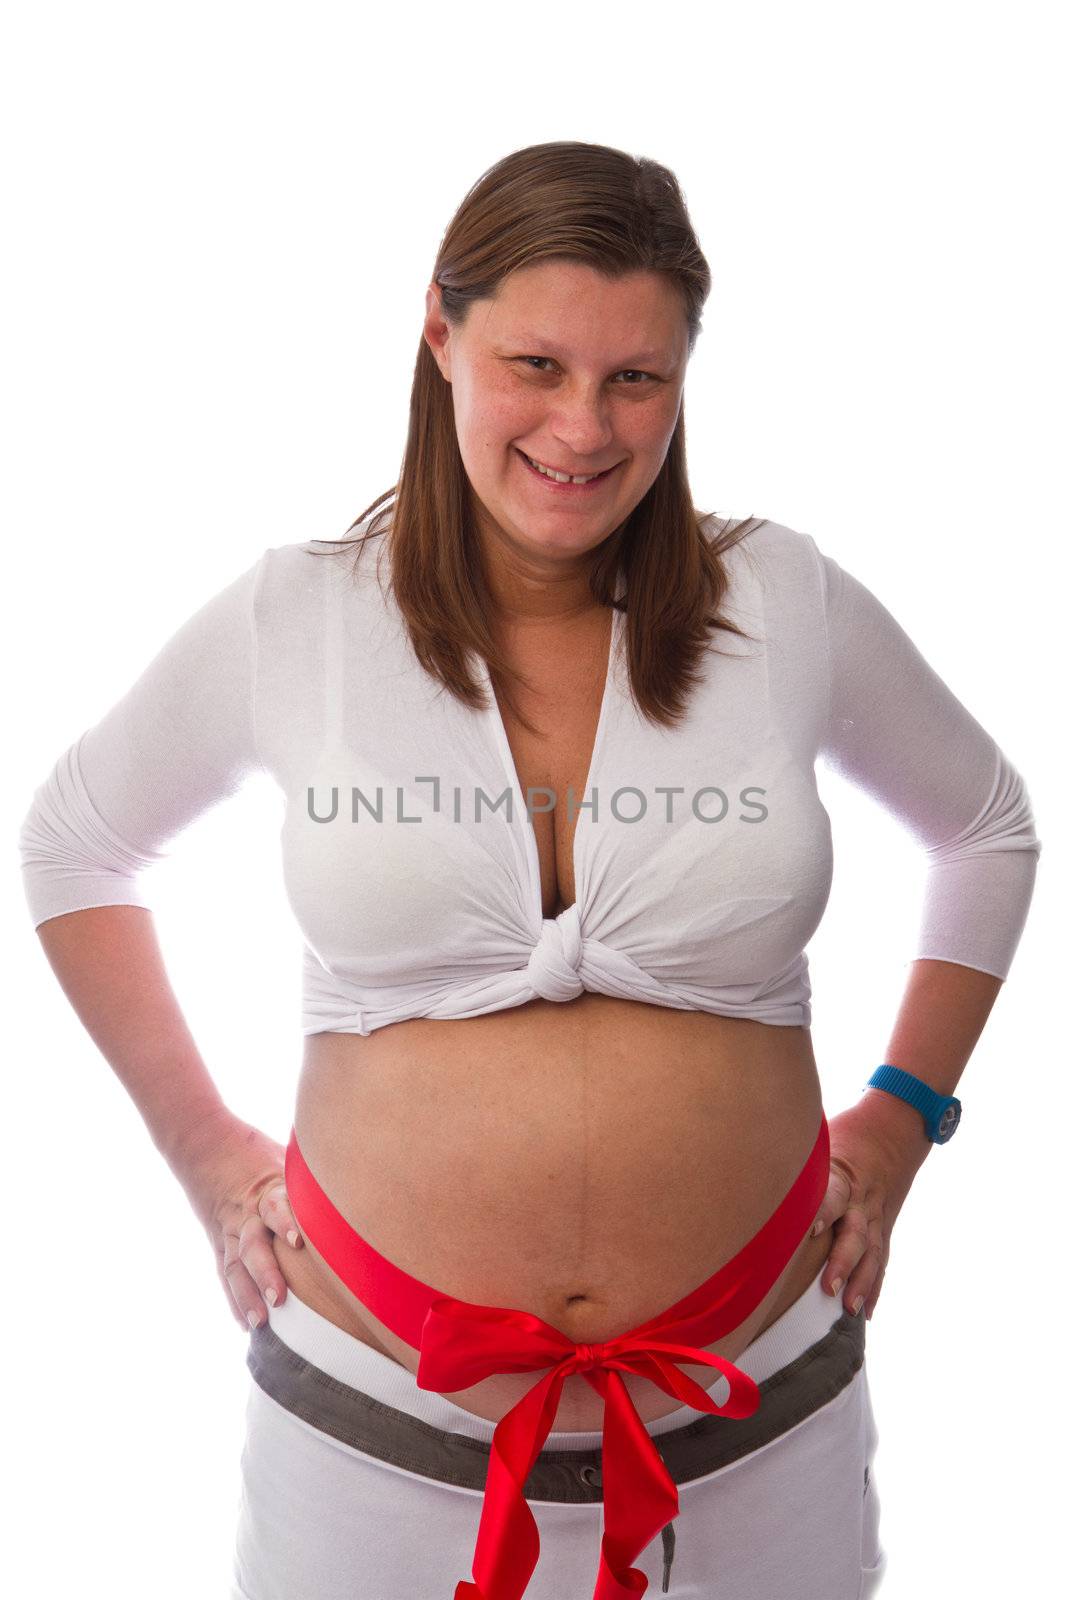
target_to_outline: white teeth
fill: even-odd
[[[561,483],[570,483],[583,484],[602,474],[595,474],[584,477],[570,477],[564,474],[556,472],[540,464],[527,456],[526,459],[540,472]]]

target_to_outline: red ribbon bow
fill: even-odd
[[[605,1401],[603,1444],[604,1533],[594,1600],[629,1600],[644,1593],[649,1579],[629,1564],[679,1511],[677,1490],[619,1374],[624,1370],[648,1378],[665,1392],[701,1411],[741,1419],[757,1411],[761,1395],[754,1379],[726,1359],[669,1338],[688,1329],[688,1321],[652,1324],[600,1344],[577,1344],[531,1313],[471,1305],[444,1295],[433,1301],[423,1324],[417,1381],[420,1387],[452,1394],[496,1373],[551,1368],[497,1424],[491,1446],[483,1508],[472,1567],[475,1582],[459,1582],[453,1600],[520,1600],[536,1565],[540,1547],[537,1525],[523,1494],[525,1482],[555,1419],[564,1379],[579,1372]],[[717,1368],[730,1379],[730,1395],[721,1406],[675,1365],[677,1359]]]

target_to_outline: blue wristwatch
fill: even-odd
[[[956,1132],[962,1113],[961,1101],[956,1097],[942,1095],[913,1075],[898,1067],[886,1063],[879,1065],[868,1081],[867,1086],[874,1087],[895,1095],[915,1107],[923,1117],[928,1138],[935,1143],[945,1143]]]

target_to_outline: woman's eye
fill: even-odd
[[[654,381],[652,375],[642,372],[638,369],[623,369],[622,375],[627,376],[632,374],[650,381]],[[523,362],[550,362],[550,358],[531,356],[525,356],[517,359]],[[630,387],[641,386],[640,384],[625,384]],[[538,367],[537,371],[544,370]]]

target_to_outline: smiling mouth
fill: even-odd
[[[572,476],[568,475],[569,481],[560,484],[559,479],[550,476],[549,472],[557,469],[541,470],[546,464],[537,462],[516,446],[517,452],[530,467],[534,471],[548,482],[556,484],[561,487],[585,487],[606,478],[621,463],[616,463],[611,467],[591,476],[585,478],[585,483],[574,484]],[[582,473],[577,477],[585,477]]]

